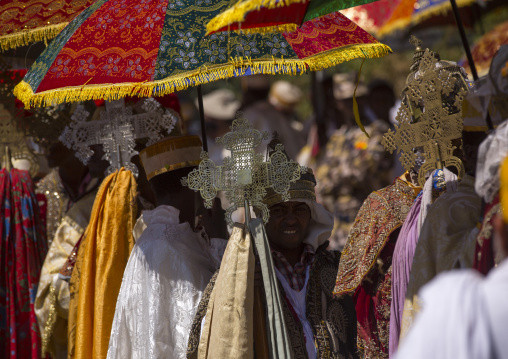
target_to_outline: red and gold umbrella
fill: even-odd
[[[207,32],[211,33],[219,31],[234,30],[241,30],[245,32],[262,32],[285,31],[293,31],[307,21],[344,9],[372,2],[377,0],[268,0],[240,0],[233,6],[211,20],[207,25]]]
[[[371,58],[383,56],[389,53],[390,49],[354,23],[338,12],[316,18],[303,24],[297,31],[272,34],[242,34],[223,32],[205,36],[205,24],[230,5],[228,0],[98,0],[73,20],[49,45],[36,61],[21,83],[15,89],[15,95],[27,106],[43,106],[55,103],[78,101],[92,99],[115,99],[131,95],[142,97],[162,95],[204,83],[229,77],[260,73],[273,74],[300,74],[306,71],[320,70],[354,58]]]
[[[488,73],[492,59],[502,45],[508,44],[508,21],[507,21],[497,26],[492,30],[480,38],[475,44],[472,49],[472,56],[479,76],[483,76]],[[470,74],[470,69],[469,62],[464,58],[459,62]]]
[[[87,7],[94,3],[96,0],[17,0],[15,1],[2,1],[0,4],[0,47],[3,51],[8,49],[30,44],[30,43],[44,40],[45,41],[52,39],[72,20]]]

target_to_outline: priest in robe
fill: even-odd
[[[226,241],[218,238],[210,238],[214,233],[206,232],[204,228],[195,226],[196,210],[196,193],[181,184],[181,178],[185,176],[199,164],[202,145],[198,136],[175,136],[164,139],[140,152],[140,158],[156,198],[156,209],[149,211],[144,211],[133,230],[136,242],[125,270],[115,312],[107,356],[108,359],[121,358],[185,358],[190,327],[203,292],[213,274],[220,264]]]

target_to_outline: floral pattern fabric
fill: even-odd
[[[388,47],[378,42],[369,34],[338,12],[311,20],[293,33],[257,34],[242,34],[223,32],[206,35],[205,25],[211,18],[227,8],[231,2],[223,0],[98,0],[79,15],[55,38],[34,64],[17,91],[17,96],[26,104],[34,101],[34,96],[42,101],[52,98],[61,102],[69,99],[71,92],[80,98],[106,98],[138,94],[143,96],[165,94],[194,85],[228,77],[243,75],[247,71],[273,73],[294,73],[328,67],[357,57],[379,57],[391,52]],[[90,91],[82,91],[86,88],[94,89]]]
[[[0,209],[1,213],[0,228],[1,237],[0,256],[0,357],[12,359],[17,358],[40,358],[40,336],[33,306],[37,289],[40,271],[47,249],[45,232],[39,217],[39,211],[33,183],[27,171],[14,169],[10,172],[2,168],[0,172]]]

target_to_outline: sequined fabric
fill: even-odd
[[[343,251],[334,292],[338,295],[349,293],[353,293],[362,282],[364,278],[374,266],[380,253],[389,239],[392,232],[401,226],[407,215],[419,190],[411,186],[407,182],[397,177],[392,185],[370,194],[362,206],[356,218]]]
[[[58,168],[54,168],[42,179],[36,184],[36,193],[41,207],[41,211],[45,213],[45,223],[48,243],[48,247],[51,246],[55,233],[65,213],[69,207],[69,198],[61,182],[58,172]]]
[[[496,214],[501,214],[501,206],[499,202],[499,196],[495,196],[493,202],[487,205],[484,211],[483,220],[481,224],[480,231],[476,239],[476,244],[473,268],[477,270],[486,276],[490,270],[495,267],[496,262],[495,259],[495,255],[493,245],[493,220]]]

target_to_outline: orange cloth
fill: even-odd
[[[90,221],[83,244],[80,249],[85,251],[81,265],[77,304],[75,354],[75,359],[106,358],[112,325],[117,299],[121,284],[124,270],[134,244],[132,236],[132,230],[136,220],[136,203],[134,199],[137,191],[137,187],[135,179],[131,172],[122,169],[108,176],[103,182],[95,200]]]

